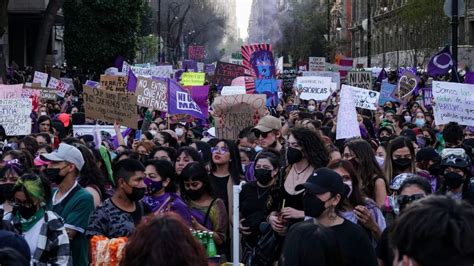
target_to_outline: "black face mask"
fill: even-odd
[[[272,170],[262,169],[255,169],[254,173],[255,177],[260,184],[265,185],[269,184],[272,180],[273,179],[272,174]]]
[[[13,190],[14,184],[10,183],[5,183],[7,184],[1,184],[0,187],[0,204],[3,204],[6,200],[11,201],[12,201],[13,197]]]
[[[140,188],[136,187],[128,186],[132,187],[132,193],[125,193],[126,196],[130,201],[135,202],[140,201],[144,196],[146,192],[146,187]]]
[[[389,141],[390,139],[390,137],[386,136],[382,137],[379,138],[379,139],[381,143],[384,143]]]
[[[186,188],[185,193],[189,198],[190,199],[194,201],[197,200],[202,197],[202,196],[205,192],[205,188],[203,185],[201,188],[196,190],[191,189],[187,189]]]
[[[325,202],[321,200],[315,195],[311,193],[307,193],[303,196],[303,200],[304,210],[305,216],[313,217],[314,218],[318,218],[324,212],[326,208],[325,206]]]
[[[48,178],[52,183],[58,184],[57,185],[61,184],[65,177],[60,174],[61,170],[65,168],[65,167],[63,168],[47,168],[43,170],[43,173],[47,179]]]
[[[444,175],[445,181],[446,186],[451,189],[456,189],[460,187],[462,185],[463,181],[463,176],[462,176],[457,173],[454,172],[450,172]]]
[[[28,219],[33,216],[36,212],[37,211],[37,207],[33,205],[30,207],[26,207],[22,205],[21,205],[17,207],[18,212],[24,219]]]
[[[428,167],[428,169],[427,169],[430,174],[434,176],[439,176],[441,173],[441,165],[440,167],[439,163],[436,163]]]
[[[289,147],[287,151],[287,160],[289,164],[293,164],[299,162],[303,159],[303,155],[301,151],[292,147]]]
[[[409,168],[411,164],[412,160],[407,158],[402,158],[400,159],[394,159],[393,161],[393,165],[395,169],[399,171],[403,171]]]

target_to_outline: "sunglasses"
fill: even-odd
[[[260,138],[261,135],[262,137],[263,138],[267,138],[268,134],[272,131],[266,132],[264,132],[256,130],[255,132],[254,130],[254,133],[256,137],[256,138]]]
[[[227,151],[228,153],[228,149],[225,147],[220,147],[222,148],[217,147],[213,147],[212,149],[211,147],[211,152],[214,153],[221,153],[219,154],[224,155]]]
[[[419,199],[423,198],[425,196],[422,194],[416,194],[409,196],[405,195],[401,195],[397,197],[397,201],[400,207],[400,209],[402,209],[408,204]]]

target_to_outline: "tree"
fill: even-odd
[[[50,0],[47,7],[41,22],[39,29],[38,36],[35,49],[34,56],[33,64],[34,70],[44,71],[44,66],[47,49],[50,38],[52,28],[54,24],[57,14],[59,10],[64,4],[64,0]]]
[[[82,2],[74,1],[66,1],[64,6],[65,28],[64,38],[66,54],[65,54],[68,65],[77,67],[84,70],[89,70],[96,74],[100,73],[105,69],[111,66],[117,56],[121,56],[132,63],[136,55],[137,41],[140,31],[141,18],[145,4],[145,0],[115,0],[113,1],[86,1]]]
[[[8,6],[9,0],[0,0],[0,39],[2,39],[7,27],[8,27]],[[6,60],[3,51],[3,44],[0,44],[0,84],[3,83],[1,82],[6,83]]]

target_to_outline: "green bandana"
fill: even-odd
[[[30,230],[38,221],[44,217],[45,210],[44,207],[40,207],[35,214],[28,219],[23,218],[17,211],[17,214],[16,215],[19,221],[20,221],[21,227],[22,232],[26,232]]]

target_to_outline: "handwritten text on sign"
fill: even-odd
[[[167,102],[167,83],[164,79],[163,81],[159,80],[155,80],[147,78],[139,77],[138,79],[136,95],[137,95],[137,105],[140,106],[151,108],[155,110],[164,111],[168,111]]]
[[[182,74],[182,78],[181,82],[183,85],[184,86],[199,86],[204,84],[205,80],[205,73],[201,72],[193,73],[195,72],[186,72]]]
[[[474,126],[474,85],[467,84],[433,81],[433,86],[432,91],[435,104],[434,109],[435,123],[438,125],[448,124],[450,122],[456,122],[461,125]]]
[[[30,116],[32,107],[32,100],[27,98],[17,98],[15,99],[0,99],[0,123],[4,128],[7,136],[12,136],[27,135],[31,134],[31,120]]]
[[[371,90],[372,88],[372,72],[368,71],[350,71],[352,72],[348,72],[348,84],[355,87],[368,89]]]
[[[342,85],[343,88],[352,90],[352,93],[354,101],[355,107],[372,110],[376,110],[377,104],[379,97],[380,93],[378,92],[346,85]]]
[[[114,91],[125,92],[125,91],[127,87],[128,77],[124,76],[117,76],[101,75],[100,78],[100,84],[101,88],[110,91]]]
[[[331,94],[331,77],[316,77],[310,76],[312,77],[297,77],[297,89],[301,92],[300,98],[306,100],[313,99],[319,101],[326,100]]]

